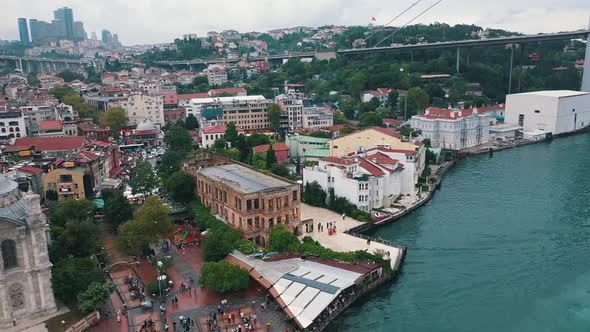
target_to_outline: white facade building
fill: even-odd
[[[284,113],[288,116],[288,127],[292,129],[299,128],[303,126],[303,101],[293,96],[289,95],[282,95],[276,98],[278,104],[281,108]]]
[[[303,168],[303,183],[317,182],[326,192],[333,187],[336,196],[345,197],[362,211],[369,212],[376,208],[389,207],[400,194],[416,194],[416,184],[419,176],[424,169],[423,154],[415,151],[395,150],[380,147],[360,152],[344,158],[336,157],[327,157],[319,160],[319,165]]]
[[[303,107],[302,124],[303,128],[308,129],[319,130],[320,128],[329,127],[333,125],[333,112],[329,108],[321,107]]]
[[[445,109],[434,107],[429,107],[424,114],[412,116],[410,123],[411,127],[421,130],[423,138],[430,139],[432,146],[454,150],[459,150],[485,144],[489,141],[489,131],[491,119],[487,114],[480,113],[477,108],[467,109]]]
[[[505,122],[511,124],[517,125],[522,127],[524,132],[532,132],[541,131],[545,133],[551,133],[555,135],[577,131],[590,125],[590,92],[584,92],[565,90],[555,90],[551,91],[539,91],[507,95],[506,99]]]
[[[198,98],[192,99],[190,103],[191,107],[190,111],[187,110],[187,115],[192,114],[203,124],[206,117],[216,123],[226,125],[232,122],[237,126],[245,130],[260,129],[265,129],[269,127],[268,117],[266,109],[272,102],[261,95],[254,95],[252,96],[217,97],[213,98]],[[216,109],[220,109],[218,113],[213,112],[214,116],[206,114]]]
[[[146,119],[157,125],[163,126],[165,124],[163,106],[163,96],[151,96],[143,94],[133,94],[125,98],[111,102],[112,106],[117,106],[122,107],[125,111],[129,120],[127,124],[136,126],[141,123]]]
[[[19,138],[27,136],[27,133],[25,119],[23,115],[20,111],[2,111],[0,114],[0,144],[13,144],[16,138]]]

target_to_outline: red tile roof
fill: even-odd
[[[33,147],[36,152],[47,151],[59,151],[78,150],[82,148],[86,141],[85,137],[81,136],[67,136],[63,137],[28,137],[16,139],[14,145],[8,146],[3,152],[15,152],[32,149]]]
[[[185,100],[201,98],[208,98],[210,97],[208,93],[191,93],[189,94],[178,94],[177,97],[178,100]]]
[[[261,145],[253,147],[254,154],[255,153],[265,153],[267,152],[269,148],[269,144],[264,144],[266,145]],[[276,151],[286,151],[290,148],[284,143],[276,143],[272,145],[273,150]]]
[[[216,125],[218,126],[214,126],[208,127],[203,129],[203,134],[212,134],[221,133],[225,133],[225,132],[227,128],[225,125]]]
[[[44,120],[39,122],[39,130],[45,131],[50,130],[59,130],[63,129],[63,125],[62,121],[58,120]]]
[[[380,152],[378,152],[378,153],[370,155],[366,155],[368,156],[366,157],[368,160],[376,162],[378,164],[389,164],[394,165],[398,163],[398,160],[390,158],[390,157]]]
[[[326,127],[322,127],[321,130],[330,131],[334,132],[337,131],[350,127],[349,125],[345,124],[337,124],[339,125],[335,125]]]
[[[359,166],[367,171],[373,176],[382,176],[385,174],[381,169],[365,159],[366,158],[359,158]]]
[[[84,162],[89,162],[94,161],[99,159],[99,156],[92,152],[86,151],[82,151],[77,154],[77,156],[79,161]]]
[[[394,153],[403,153],[407,155],[414,155],[418,153],[415,151],[409,150],[395,149],[391,149],[383,147],[378,147],[376,148],[367,150],[369,151],[378,150],[378,151]]]
[[[43,173],[43,170],[39,168],[31,166],[22,166],[17,169],[17,171],[26,173],[31,174],[39,174]]]
[[[343,165],[350,165],[354,163],[354,161],[353,160],[345,159],[337,157],[326,157],[319,159],[322,161],[332,163]]]
[[[386,123],[399,126],[400,125],[404,123],[406,121],[392,118],[385,118],[384,117],[383,122]]]
[[[83,123],[84,124],[79,124],[78,127],[81,131],[88,132],[104,132],[108,131],[107,129]]]

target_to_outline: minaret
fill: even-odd
[[[586,43],[585,62],[583,72],[582,80],[581,91],[588,92],[590,92],[590,32],[587,36]],[[590,22],[589,24],[589,31],[590,29]]]

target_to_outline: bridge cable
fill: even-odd
[[[424,0],[418,0],[399,14],[392,19],[388,22],[383,25],[383,26],[387,26],[404,14],[412,8]],[[369,40],[372,36],[376,34],[379,31],[374,31],[374,32],[369,35],[369,36],[365,38],[365,40]]]
[[[444,0],[439,0],[427,8],[419,14],[402,26],[400,27],[384,38],[372,47],[376,47],[384,41],[388,39],[390,37],[404,28],[415,20],[417,19],[438,4]]]

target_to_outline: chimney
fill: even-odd
[[[475,114],[478,114],[478,111],[477,107],[473,107],[472,111],[474,115]]]
[[[430,113],[430,108],[428,108],[426,109],[424,114],[427,115],[431,114]]]
[[[377,159],[376,158],[372,158],[371,160],[373,163],[377,163]]]
[[[452,108],[451,104],[448,104],[448,109],[451,110]]]
[[[450,115],[453,120],[456,116],[455,111],[451,111],[450,114]]]
[[[585,60],[582,80],[581,91],[588,92],[590,92],[590,32],[587,36],[586,41],[586,47]],[[590,29],[590,22],[589,25],[588,29]]]
[[[457,115],[459,116],[457,117],[462,117],[462,109],[459,110]]]

